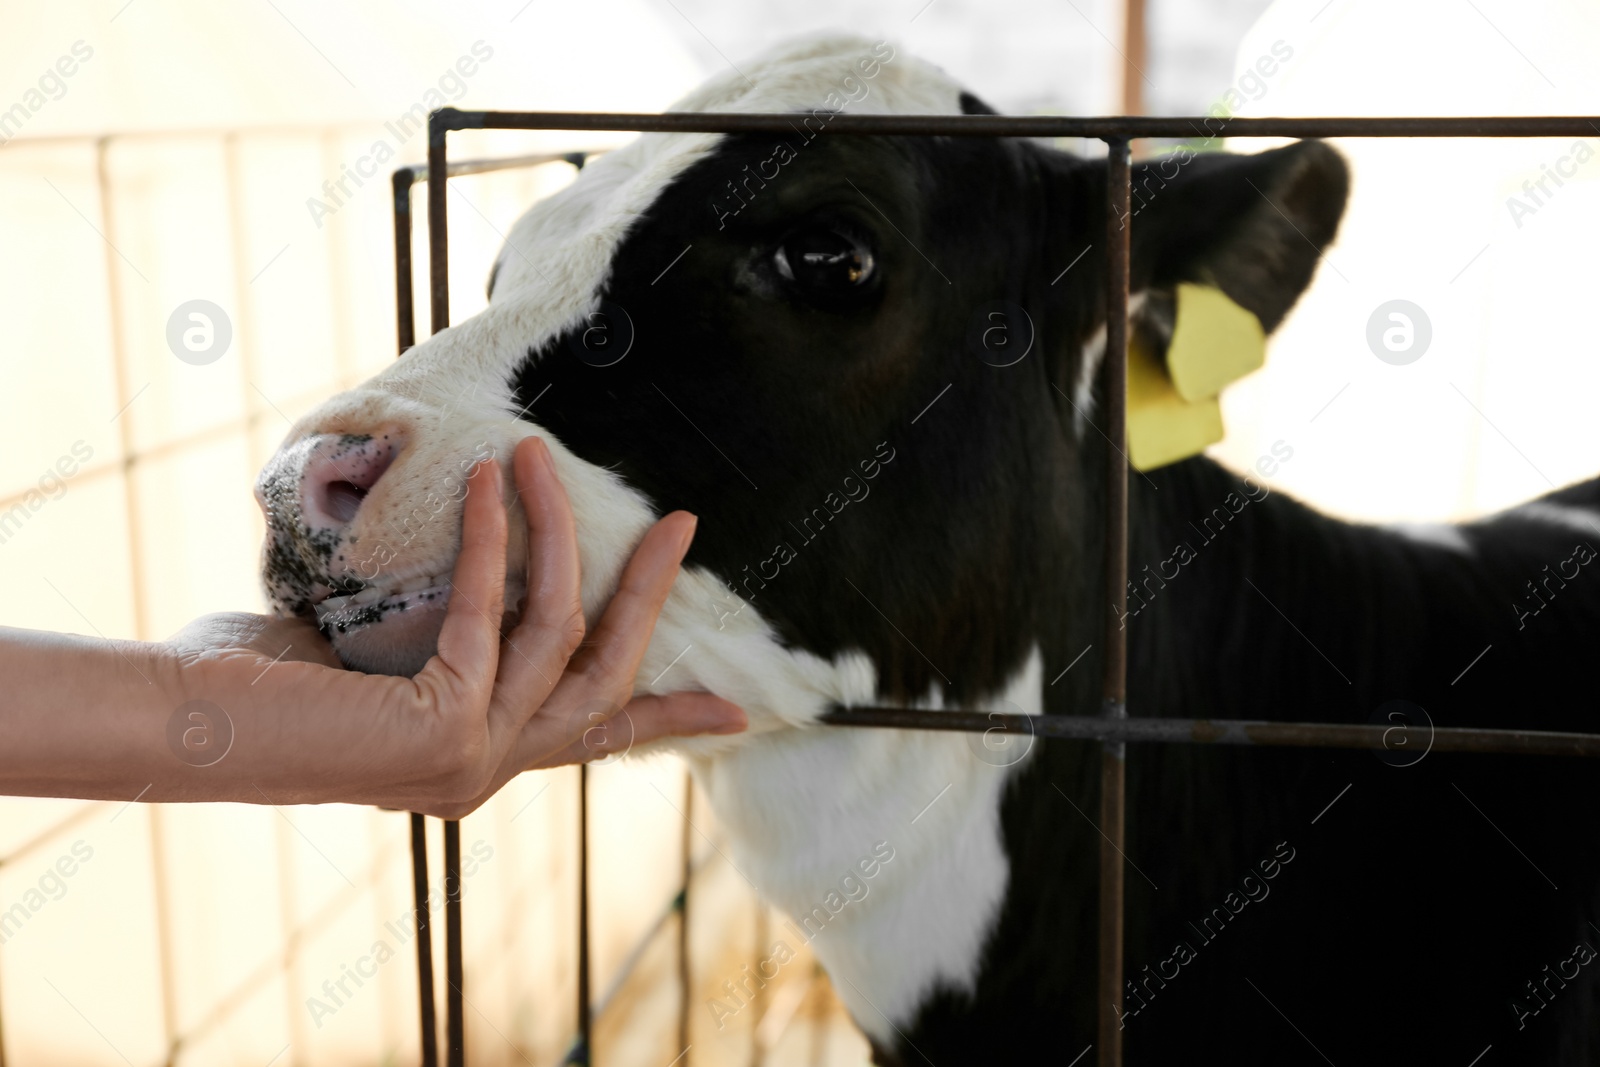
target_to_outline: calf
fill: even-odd
[[[715,808],[737,868],[792,918],[781,944],[810,943],[882,1063],[1067,1062],[1094,1039],[1098,749],[1068,742],[991,748],[981,736],[816,727],[829,706],[870,703],[1082,714],[1095,709],[1108,598],[1102,564],[1107,448],[1095,399],[1106,303],[1106,166],[1023,139],[819,137],[834,111],[938,114],[987,110],[941,72],[877,42],[828,38],[791,47],[697,91],[680,109],[795,113],[792,136],[648,135],[603,158],[517,223],[495,268],[489,309],[415,347],[390,369],[300,421],[261,478],[269,519],[264,581],[277,611],[317,615],[346,664],[372,672],[413,673],[432,655],[457,545],[459,471],[534,432],[548,441],[579,524],[586,609],[603,605],[631,548],[655,515],[681,507],[701,516],[700,531],[639,673],[640,686],[712,689],[748,710],[748,734],[677,742]],[[1489,1045],[1500,1063],[1594,1062],[1600,856],[1585,823],[1600,806],[1600,776],[1576,760],[1150,745],[1130,759],[1125,1027],[1129,1063],[1469,1063]],[[1585,648],[1600,611],[1593,482],[1468,526],[1400,530],[1336,522],[1200,457],[1131,480],[1130,715],[1361,722],[1428,714],[1436,724],[1583,729],[1593,688]],[[1189,152],[1136,167],[1131,249],[1136,331],[1158,352],[1170,337],[1172,292],[1184,280],[1218,286],[1273,330],[1306,287],[1343,214],[1347,171],[1329,147],[1302,142],[1254,156]],[[525,549],[514,521],[509,602],[519,596]],[[1293,461],[1294,441],[1281,441],[1258,469]]]

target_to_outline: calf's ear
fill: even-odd
[[[1133,167],[1130,212],[1123,222],[1132,227],[1131,289],[1165,291],[1183,281],[1219,287],[1235,302],[1253,312],[1268,333],[1275,329],[1309,284],[1323,252],[1335,237],[1347,201],[1349,178],[1345,161],[1334,149],[1319,141],[1304,141],[1252,155],[1179,149],[1177,153]]]

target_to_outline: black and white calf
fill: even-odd
[[[277,609],[321,616],[348,664],[372,671],[414,672],[432,652],[457,541],[455,474],[478,453],[507,457],[521,435],[544,434],[576,509],[588,609],[603,604],[625,557],[654,515],[678,507],[701,515],[700,532],[638,678],[643,686],[689,645],[666,685],[709,688],[748,709],[749,734],[677,743],[712,801],[740,868],[802,927],[883,1063],[1066,1062],[1094,1038],[1097,749],[1059,742],[1003,759],[970,736],[814,726],[829,705],[873,702],[1079,714],[1096,708],[1104,590],[1102,521],[1107,442],[1095,428],[1095,373],[1104,338],[1104,165],[1021,140],[815,137],[831,109],[946,114],[983,108],[940,72],[872,41],[830,39],[798,45],[695,92],[682,109],[797,113],[794,136],[649,135],[601,159],[519,221],[498,261],[489,309],[416,347],[386,372],[301,420],[262,479],[272,510],[265,579]],[[1580,761],[1149,746],[1130,760],[1126,1036],[1129,1063],[1462,1063],[1588,1063],[1600,1056],[1597,990],[1600,770]],[[1467,526],[1396,530],[1335,522],[1199,457],[1131,481],[1130,714],[1367,722],[1397,699],[1420,705],[1438,725],[1595,726],[1589,642],[1600,621],[1594,482]],[[1304,289],[1344,210],[1346,168],[1328,147],[1306,142],[1252,156],[1208,154],[1137,167],[1132,274],[1147,337],[1165,343],[1172,287],[1184,280],[1216,284],[1274,329]],[[999,300],[1027,310],[1034,345],[1020,362],[978,358],[970,339]],[[827,894],[878,849],[869,894],[835,909]]]

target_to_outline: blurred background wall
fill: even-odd
[[[206,611],[262,608],[254,574],[262,529],[249,487],[290,422],[322,398],[370,375],[396,354],[388,171],[424,157],[415,117],[435,106],[658,111],[706,76],[796,33],[841,28],[887,37],[948,69],[1004,112],[1199,114],[1219,105],[1241,115],[1600,113],[1593,63],[1597,13],[1579,3],[1417,0],[1149,0],[1143,48],[1128,38],[1123,0],[924,0],[713,3],[709,0],[485,0],[470,2],[110,0],[42,5],[0,1],[0,316],[0,624],[156,640]],[[1346,143],[1356,187],[1342,239],[1272,346],[1267,367],[1226,394],[1229,438],[1213,452],[1242,469],[1280,438],[1296,448],[1273,484],[1341,514],[1388,522],[1479,515],[1600,469],[1590,414],[1597,382],[1586,312],[1597,274],[1588,240],[1600,218],[1594,141]],[[409,1064],[417,1055],[405,816],[362,809],[144,805],[0,799],[0,968],[0,1064]],[[692,1050],[680,1063],[862,1064],[867,1052],[808,959],[788,966],[760,1003],[718,1026],[703,1005],[767,942],[776,923],[722,859],[705,805],[689,808],[681,768],[665,761],[591,771],[594,926],[600,1063],[668,1063],[677,1054],[674,911],[685,839],[692,850]],[[474,1063],[555,1064],[574,1035],[576,771],[527,775],[464,824],[469,1048]],[[500,237],[531,201],[572,178],[558,163],[451,182],[452,314],[474,314]],[[1429,350],[1405,367],[1379,361],[1365,340],[1369,317],[1395,298],[1414,302],[1430,322]],[[220,358],[198,365],[176,359],[166,337],[172,313],[193,299],[219,307],[233,334]],[[453,140],[457,156],[605,147],[620,139],[508,132]],[[375,972],[336,1005],[323,988],[349,968]],[[1293,52],[1266,77],[1255,64],[1278,44]]]

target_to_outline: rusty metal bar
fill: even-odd
[[[1123,138],[1268,137],[1593,137],[1600,117],[1578,116],[1248,118],[1209,116],[1175,117],[1114,116],[1098,117],[971,115],[854,115],[819,109],[809,114],[667,113],[617,113],[465,111],[447,107],[431,116],[430,129],[507,129],[689,133],[805,133],[807,141],[816,134],[883,135]]]
[[[396,299],[398,354],[402,355],[415,345],[415,323],[412,254],[412,218],[411,189],[418,179],[414,168],[399,168],[392,175],[394,240],[395,245]]]
[[[588,782],[588,764],[579,763],[579,809],[578,832],[579,846],[577,1002],[578,1041],[567,1061],[577,1067],[587,1067],[591,1064],[593,1048],[593,1009],[591,997],[589,918]]]
[[[1134,743],[1169,743],[1409,751],[1417,748],[1439,752],[1600,758],[1600,734],[1512,729],[1281,722],[1277,721],[1144,718],[1109,719],[1104,717],[1057,715],[1034,716],[995,712],[930,711],[888,707],[836,708],[819,717],[821,723],[838,726],[977,732],[997,729],[1042,739]]]
[[[461,900],[460,826],[457,820],[444,820],[444,876],[446,900],[446,963],[448,990],[447,995],[447,1067],[465,1067],[464,1003],[464,989]]]
[[[428,191],[430,310],[430,332],[436,334],[449,326],[449,314],[446,134],[450,127],[441,121],[441,112],[430,115],[428,154]],[[465,1067],[464,1000],[464,978],[462,956],[462,918],[460,898],[460,830],[458,821],[446,819],[444,835],[446,907],[447,1033],[447,1067]]]
[[[446,198],[447,161],[446,134],[451,127],[445,120],[447,110],[430,114],[427,172],[428,178],[428,213],[430,265],[430,333],[436,334],[449,326],[448,233]]]
[[[1106,433],[1109,442],[1105,523],[1105,567],[1109,612],[1105,622],[1102,714],[1108,721],[1126,720],[1126,593],[1128,562],[1128,462],[1125,455],[1127,330],[1130,242],[1131,155],[1127,137],[1107,138],[1108,155],[1106,216],[1108,255],[1106,340],[1103,361]],[[1123,741],[1108,740],[1101,742],[1100,853],[1097,1031],[1099,1067],[1121,1067],[1122,1057],[1120,1010],[1123,967],[1124,913],[1124,867],[1126,749]]]
[[[447,162],[447,177],[454,177],[536,166],[554,162],[567,162],[580,170],[591,156],[598,155],[600,151],[577,151],[562,153],[540,153],[509,157],[487,158]],[[405,165],[394,172],[397,188],[402,174],[410,175],[408,184],[428,181],[429,163]]]
[[[422,1067],[438,1067],[436,995],[431,935],[431,917],[427,902],[429,888],[425,815],[410,813],[410,843],[413,873],[414,917],[418,974],[419,1044]],[[415,344],[414,292],[412,270],[412,227],[411,190],[418,178],[414,168],[400,168],[392,174],[396,283],[397,340],[398,354],[402,355]]]
[[[427,901],[428,891],[428,865],[426,847],[425,817],[420,814],[410,813],[410,844],[413,863],[413,887],[418,975],[420,1045],[422,1067],[438,1067],[436,1005],[436,985],[433,968],[430,915]]]

